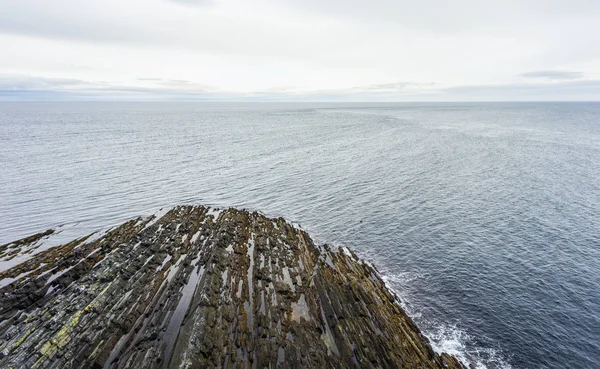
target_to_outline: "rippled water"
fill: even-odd
[[[600,103],[441,104],[219,104],[167,103],[0,103],[0,244],[60,224],[63,240],[174,204],[193,203],[247,207],[298,222],[319,240],[350,246],[377,265],[437,349],[449,351],[483,367],[564,368],[591,368],[600,366]]]

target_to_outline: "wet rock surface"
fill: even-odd
[[[395,295],[388,290],[372,266],[358,259],[351,251],[315,245],[308,235],[280,218],[270,219],[258,213],[232,209],[220,211],[200,206],[179,206],[158,219],[154,217],[134,219],[96,237],[86,237],[36,253],[23,262],[0,273],[0,361],[1,368],[196,368],[213,367],[236,368],[342,368],[346,367],[463,368],[454,357],[434,354],[426,339],[398,304]],[[30,248],[51,230],[0,247],[0,256],[9,257],[19,249]]]

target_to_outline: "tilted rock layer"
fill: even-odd
[[[232,209],[220,211],[200,206],[180,206],[159,217],[139,218],[125,223],[99,236],[83,238],[33,254],[26,261],[0,273],[4,285],[0,290],[0,368],[197,368],[212,367],[235,368],[338,368],[344,367],[463,368],[456,359],[447,355],[437,355],[371,266],[361,261],[349,250],[315,246],[307,234],[281,219],[270,219],[258,213]],[[34,250],[36,242],[53,232],[48,231],[0,247],[0,256],[10,258],[22,249]]]

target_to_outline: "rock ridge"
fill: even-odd
[[[31,256],[0,273],[0,368],[209,368],[344,368],[367,367],[396,368],[464,368],[453,356],[436,354],[413,321],[407,316],[372,266],[362,261],[350,250],[315,245],[308,234],[280,218],[272,219],[259,213],[231,208],[223,210],[192,205],[175,207],[164,215],[136,218],[101,234],[88,236],[45,250],[35,251],[39,241],[54,232],[49,230],[0,247],[0,261],[14,258],[25,250]]]

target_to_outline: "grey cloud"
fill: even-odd
[[[521,83],[501,85],[490,85],[468,86],[451,87],[441,91],[440,97],[445,97],[449,100],[503,101],[573,101],[580,100],[589,101],[591,100],[596,101],[600,100],[600,80],[578,80],[574,81],[560,81],[540,83]]]
[[[140,29],[134,25],[102,18],[97,16],[87,17],[76,16],[76,12],[69,12],[65,4],[56,3],[53,8],[45,4],[26,4],[22,2],[12,2],[8,5],[3,5],[3,10],[0,14],[0,32],[8,34],[26,35],[50,39],[84,40],[93,41],[113,41],[120,40],[141,43],[147,43],[146,37],[140,34]],[[30,7],[39,9],[32,12]]]
[[[205,6],[214,4],[214,1],[210,0],[167,0],[167,1],[183,5],[190,6]]]
[[[580,80],[492,85],[460,86],[443,88],[431,83],[392,83],[341,90],[318,90],[301,92],[291,87],[283,87],[244,93],[239,93],[217,90],[213,87],[207,88],[201,84],[185,81],[179,84],[159,83],[149,87],[124,85],[80,80],[23,76],[0,75],[0,100],[105,100],[202,101],[545,101],[553,101],[600,100],[600,80]]]
[[[144,77],[142,78],[137,78],[137,80],[144,82],[152,82],[156,86],[161,88],[166,87],[177,88],[189,90],[194,90],[216,91],[220,89],[210,85],[197,83],[192,81],[179,79],[168,79],[154,78]]]
[[[570,71],[554,70],[544,70],[540,71],[535,71],[524,73],[519,76],[529,78],[537,78],[553,80],[567,80],[580,79],[584,77],[583,73],[579,72]]]
[[[185,80],[173,80],[169,79],[157,78],[144,77],[142,78],[137,78],[137,80],[142,81],[148,82],[165,83],[188,84],[192,82]]]
[[[210,36],[199,30],[188,35],[190,23],[183,23],[145,13],[144,9],[133,9],[102,5],[94,1],[84,2],[72,0],[30,0],[26,1],[0,0],[0,32],[12,34],[23,34],[37,37],[111,42],[194,47],[224,51],[243,51],[247,54],[260,45],[263,38],[282,49],[286,49],[287,40],[280,40],[275,31],[260,32],[260,23],[234,26],[229,36],[226,27],[213,30]],[[453,2],[438,0],[409,1],[381,0],[375,3],[367,0],[308,0],[283,2],[272,2],[271,8],[281,7],[317,15],[321,18],[342,18],[367,22],[370,27],[377,27],[382,24],[405,26],[423,30],[448,32],[462,30],[472,33],[496,23],[507,25],[505,21],[510,20],[511,27],[520,19],[527,23],[533,18],[551,15],[567,17],[600,14],[600,2],[595,0],[573,0],[566,3],[561,0],[536,1],[532,0],[512,0],[485,2],[478,0],[457,0]],[[213,0],[163,0],[176,5],[220,6]],[[248,32],[248,37],[239,38],[244,31]],[[200,19],[196,26],[203,26]],[[218,32],[219,38],[214,37]]]
[[[473,27],[488,28],[492,27],[507,20],[513,25],[519,22],[526,22],[531,19],[565,17],[587,17],[593,14],[600,14],[600,2],[593,0],[574,0],[567,2],[560,0],[514,0],[496,1],[462,0],[449,1],[443,0],[423,0],[419,1],[405,0],[382,0],[375,2],[368,0],[302,0],[288,3],[298,9],[320,14],[328,14],[333,16],[373,22],[386,22],[405,25],[418,29],[424,29],[432,31],[466,31],[473,32]]]
[[[227,92],[220,92],[211,87],[186,81],[168,81],[156,84],[152,87],[147,87],[112,84],[100,81],[87,81],[75,79],[67,79],[5,74],[0,76],[0,101],[6,100],[125,100],[213,100],[228,99],[235,95]],[[163,81],[160,79],[150,79],[154,81]],[[140,79],[147,81],[148,77]],[[182,84],[186,88],[181,88]]]
[[[302,101],[376,102],[432,102],[455,101],[600,101],[600,80],[586,80],[584,81],[568,81],[549,83],[542,83],[491,85],[459,86],[443,88],[433,88],[428,91],[409,92],[397,91],[370,91],[367,87],[361,90],[315,91],[311,93],[280,95],[268,98],[271,100]]]
[[[308,0],[284,2],[272,0],[260,1],[257,6],[271,6],[264,19],[259,17],[227,17],[227,1],[194,0],[163,0],[160,5],[171,4],[164,13],[156,14],[156,8],[136,7],[125,1],[118,5],[116,1],[36,0],[19,1],[11,0],[0,0],[0,33],[73,41],[85,43],[125,44],[129,47],[173,49],[209,54],[274,58],[278,61],[309,61],[315,65],[336,68],[343,66],[369,69],[378,66],[394,69],[393,60],[401,55],[402,39],[410,40],[414,37],[430,37],[429,32],[440,32],[445,37],[455,37],[451,33],[464,31],[468,38],[497,38],[499,34],[487,33],[485,29],[496,23],[502,27],[500,36],[510,38],[519,22],[529,25],[532,18],[548,15],[583,16],[600,13],[600,1],[572,0],[567,6],[560,0],[537,1],[513,0],[483,2],[478,0],[457,0],[453,2],[442,0],[405,1],[383,0],[375,2],[364,0],[336,0],[326,1]],[[570,46],[559,40],[551,51],[546,51],[548,60],[560,59],[560,64],[569,65],[573,60],[580,62],[582,58],[590,59],[598,57],[600,49],[585,46],[600,41],[595,27],[580,37],[575,32],[572,37],[579,39]],[[279,10],[283,15],[305,20],[306,28],[273,22],[274,27],[281,27],[282,33],[270,26],[269,17],[275,19]],[[437,53],[441,60],[446,59],[452,51],[437,49],[425,42],[422,47],[423,54]],[[408,46],[405,57],[410,59],[410,50],[421,46]],[[183,10],[178,5],[202,4]],[[421,29],[427,32],[414,32],[405,28]],[[224,18],[212,17],[213,8],[220,10],[214,14]],[[546,23],[552,27],[556,22]]]
[[[318,35],[317,27],[311,27],[312,34],[309,38],[306,32],[296,33],[296,37],[292,40],[283,33],[275,32],[263,24],[260,19],[249,18],[233,23],[211,21],[211,16],[200,7],[188,10],[195,17],[181,17],[179,12],[172,13],[168,12],[157,18],[156,13],[140,8],[102,4],[97,1],[56,0],[51,2],[44,0],[12,1],[0,0],[0,33],[15,35],[25,35],[39,38],[64,40],[88,43],[95,42],[111,44],[122,44],[145,47],[155,47],[231,55],[246,55],[264,57],[274,56],[296,58],[310,58],[313,48],[332,50],[339,46],[339,40],[331,39],[315,39]]]
[[[37,77],[33,77],[25,75],[0,75],[0,89],[5,90],[20,90],[43,89],[58,89],[66,87],[73,87],[83,85],[85,85],[85,82],[77,79],[55,78]]]
[[[426,90],[435,87],[435,83],[429,83],[407,82],[398,82],[394,83],[379,84],[366,86],[361,86],[353,88],[353,90],[358,91],[372,91],[370,92],[379,91],[398,91],[396,92],[411,91]]]

